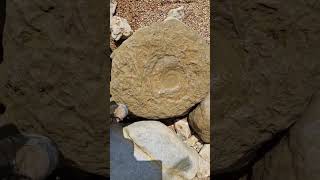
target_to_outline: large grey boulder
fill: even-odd
[[[214,32],[214,42],[213,55],[214,59],[212,83],[214,118],[212,130],[214,157],[214,171],[226,170],[233,164],[246,164],[245,154],[254,150],[255,147],[272,138],[273,134],[289,127],[304,110],[310,97],[320,86],[320,56],[319,45],[320,35],[318,31],[320,27],[319,12],[313,10],[320,7],[319,5],[313,6],[311,1],[292,0],[294,1],[248,0],[241,1],[233,0],[219,1],[215,12]]]
[[[0,67],[0,101],[7,107],[2,119],[17,125],[19,129],[25,132],[39,134],[49,137],[57,143],[59,149],[65,157],[73,162],[83,170],[102,175],[106,175],[108,168],[108,154],[107,150],[108,136],[108,129],[106,124],[109,115],[107,87],[107,57],[105,53],[105,30],[107,19],[107,2],[103,0],[93,2],[85,0],[75,0],[71,1],[59,0],[35,0],[31,1],[13,0],[7,0],[7,9],[4,37],[4,60]]]
[[[201,171],[205,170],[205,166],[198,163],[202,163],[201,159],[198,153],[192,148],[187,146],[183,141],[178,138],[174,132],[162,123],[158,121],[139,121],[127,126],[123,129],[124,137],[133,141],[134,145],[134,154],[137,160],[143,161],[152,160],[161,160],[162,164],[163,180],[187,179],[191,179],[196,176],[197,172],[203,173],[207,173]]]
[[[168,118],[182,115],[188,111],[191,107],[203,100],[209,91],[210,77],[210,68],[209,45],[196,33],[191,30],[184,24],[180,21],[176,19],[170,19],[138,30],[119,47],[112,53],[112,67],[110,91],[114,100],[118,103],[126,104],[131,112],[138,116],[150,119]]]

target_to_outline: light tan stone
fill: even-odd
[[[125,39],[129,37],[133,32],[133,31],[128,23],[129,22],[125,19],[121,17],[116,16],[112,16],[110,21],[111,37],[116,41],[120,40],[121,39]]]
[[[198,171],[196,175],[198,178],[202,178],[209,177],[210,175],[210,164],[209,162],[205,160],[200,157],[199,160],[199,166]]]
[[[190,125],[192,128],[199,136],[204,142],[209,143],[210,141],[210,93],[205,99],[205,100],[200,103],[196,109],[189,114],[189,121]]]
[[[188,139],[191,135],[191,130],[190,130],[188,122],[186,118],[176,121],[174,125],[178,136],[182,138],[182,140],[184,140]]]
[[[210,162],[210,144],[204,144],[202,148],[199,153],[200,156],[204,159]]]
[[[192,147],[198,142],[198,138],[196,138],[193,134],[190,138],[185,141],[185,142],[188,146]]]
[[[183,115],[193,106],[203,100],[209,91],[210,80],[210,61],[209,46],[198,34],[191,30],[184,24],[176,19],[171,19],[160,23],[156,23],[148,27],[142,28],[138,30],[118,48],[112,54],[112,80],[110,86],[111,93],[115,101],[121,103],[126,104],[131,112],[138,116],[151,119],[157,119],[173,117]]]

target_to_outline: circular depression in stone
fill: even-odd
[[[176,93],[183,88],[182,84],[184,84],[182,82],[185,77],[185,73],[178,58],[172,55],[165,55],[163,56],[158,56],[152,59],[146,68],[145,75],[149,79],[149,83],[151,84],[152,91],[156,96],[156,94],[160,94],[163,96],[168,95],[172,96],[173,93]]]
[[[138,116],[150,119],[157,119],[170,118],[183,115],[192,107],[204,99],[209,91],[210,85],[210,62],[209,45],[194,32],[181,22],[173,19],[142,28],[137,31],[119,47],[112,53],[112,67],[110,89],[111,94],[114,100],[119,103],[126,104],[130,112]]]

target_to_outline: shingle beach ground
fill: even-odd
[[[165,19],[169,10],[184,6],[185,17],[181,20],[186,24],[194,30],[200,33],[201,36],[210,44],[210,0],[117,0],[117,4],[116,15],[125,18],[128,22],[134,31],[142,27],[151,25],[152,23],[162,21]]]

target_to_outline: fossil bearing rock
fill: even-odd
[[[138,30],[118,48],[115,50],[111,56],[113,60],[111,78],[112,76],[110,92],[117,103],[127,104],[130,112],[138,116],[151,119],[157,119],[173,117],[183,115],[193,106],[203,100],[209,91],[210,63],[209,45],[194,32],[181,22],[175,19],[170,19]]]

